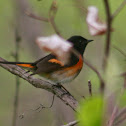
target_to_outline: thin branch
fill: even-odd
[[[56,0],[54,0],[52,3],[52,4],[49,11],[49,18],[40,17],[35,14],[31,13],[27,11],[26,10],[26,15],[27,15],[32,18],[38,20],[48,22],[50,22],[55,32],[60,36],[61,36],[59,31],[56,25],[54,19],[55,21],[55,18],[57,11],[58,8]]]
[[[118,106],[119,106],[120,97],[122,96],[122,94],[124,94],[124,92],[126,88],[125,87],[125,84],[126,84],[126,77],[124,78],[124,87],[122,87],[121,91],[120,91],[119,97],[118,97],[117,103],[115,104],[114,110],[113,110],[112,115],[111,114],[110,120],[108,124],[108,126],[113,126],[113,125],[115,122],[118,122],[118,120],[122,120],[123,116],[126,114],[126,109],[125,108],[123,109],[118,113]],[[123,119],[124,121],[125,119]],[[119,122],[120,122],[120,121]],[[122,122],[123,122],[123,121]]]
[[[122,122],[123,123],[126,119],[126,114],[122,115],[121,116],[118,121],[117,119],[114,123],[114,126],[120,125],[118,126],[120,126]]]
[[[80,122],[78,121],[75,121],[71,122],[65,125],[61,125],[64,126],[74,126]]]
[[[105,84],[104,80],[101,75],[99,71],[93,66],[85,59],[84,58],[84,63],[96,73],[100,81],[100,90],[102,94],[104,91]]]
[[[25,117],[26,112],[31,111],[34,111],[40,113],[38,112],[42,112],[40,111],[44,109],[48,109],[52,108],[54,102],[55,96],[55,94],[53,94],[53,98],[50,106],[45,106],[42,104],[38,105],[40,106],[35,109],[31,109],[25,110],[25,112],[23,112],[23,113],[19,115],[20,120],[21,119]]]
[[[114,123],[114,126],[121,124],[125,119],[126,121],[126,108],[124,108],[116,115]]]
[[[50,106],[45,106],[42,104],[38,105],[40,106],[35,109],[29,109],[33,111],[39,112],[43,109],[48,109],[52,107],[54,102],[55,96],[55,94],[53,94],[53,98]]]
[[[63,89],[56,86],[54,86],[54,84],[50,82],[39,79],[32,76],[31,77],[29,73],[26,73],[26,71],[19,67],[15,65],[1,64],[0,65],[0,66],[7,70],[13,74],[20,77],[21,78],[27,81],[33,86],[37,88],[45,89],[46,90],[54,94],[59,98],[67,105],[71,107],[75,112],[78,105],[78,102],[77,101],[71,94],[67,92]],[[5,61],[4,59],[0,58],[0,61]]]
[[[54,0],[52,3],[52,4],[50,8],[49,15],[49,20],[53,28],[58,35],[61,36],[59,31],[56,25],[54,19],[55,21],[55,18],[58,8],[56,0]]]
[[[114,124],[119,124],[123,122],[125,119],[126,121],[126,108],[123,108],[116,116],[114,122]],[[126,88],[126,75],[124,78],[124,86],[121,92],[121,94],[124,93],[124,92]]]
[[[117,115],[116,114],[115,121],[118,121],[121,117],[122,116],[126,114],[126,107],[122,109],[121,110]]]
[[[126,4],[126,0],[124,0],[116,10],[113,14],[112,13],[111,19],[113,19],[119,14]]]
[[[26,15],[34,19],[46,22],[49,22],[49,19],[44,17],[37,16],[36,14],[31,13],[28,11],[24,12],[26,13]]]
[[[116,104],[113,110],[112,114],[108,123],[108,126],[113,126],[115,120],[116,114],[117,116],[118,108]]]
[[[105,9],[106,11],[107,23],[107,27],[106,40],[105,53],[105,55],[103,61],[103,66],[104,72],[106,70],[106,66],[107,66],[108,59],[110,52],[111,38],[111,25],[112,21],[111,18],[110,7],[108,1],[109,0],[104,0]]]
[[[41,110],[47,108],[45,109],[52,108],[54,102],[55,96],[55,94],[53,94],[53,98],[50,106],[45,106],[42,104],[40,104],[40,106],[33,110],[33,109],[31,110],[35,111],[40,112]]]
[[[92,95],[92,85],[90,80],[88,80],[89,93],[91,97]]]
[[[14,105],[14,110],[13,117],[12,126],[16,126],[16,122],[18,113],[18,109],[19,95],[19,91],[20,81],[18,76],[16,76],[16,88],[15,92]],[[16,47],[15,47],[16,49],[15,56],[14,55],[15,59],[16,63],[19,59],[19,43],[21,39],[19,35],[18,34],[17,28],[15,31],[15,39],[16,37],[15,42]]]
[[[52,107],[54,103],[55,95],[54,93],[51,105],[48,107],[45,108],[52,108]]]
[[[126,115],[123,115],[120,119],[120,120],[115,123],[114,122],[114,126],[120,126],[120,124],[124,122],[126,119]]]

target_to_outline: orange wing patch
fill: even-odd
[[[60,61],[56,59],[50,59],[48,62],[59,64],[62,66],[64,66],[64,64]]]
[[[16,64],[16,65],[29,68],[33,68],[36,67],[31,65],[31,64]]]

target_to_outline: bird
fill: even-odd
[[[84,37],[75,35],[76,36],[73,36],[68,39],[67,38],[67,42],[69,42],[73,44],[73,49],[77,51],[79,54],[79,56],[76,56],[72,51],[70,54],[70,58],[68,63],[64,65],[61,61],[59,61],[55,55],[51,53],[44,57],[34,62],[6,62],[0,61],[0,63],[4,64],[8,64],[15,65],[28,69],[29,69],[30,73],[31,72],[33,73],[30,75],[35,75],[37,74],[56,84],[63,84],[68,82],[71,81],[78,76],[83,66],[83,55],[85,51],[86,47],[89,44],[87,43],[94,41],[92,40],[88,40],[85,38]]]

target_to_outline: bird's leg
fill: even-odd
[[[68,90],[63,86],[62,87],[61,83],[57,83],[57,87],[61,88],[67,93],[65,93],[62,95],[69,94],[70,94]]]
[[[30,70],[29,70],[25,72],[25,74],[30,72]]]
[[[36,74],[33,73],[28,76],[29,77],[30,77]]]

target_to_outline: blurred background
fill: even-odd
[[[27,16],[25,12],[28,11],[47,18],[50,7],[52,3],[52,0],[0,0],[0,57],[1,57],[9,61],[13,61],[15,60],[13,56],[15,52],[15,28],[17,28],[19,32],[21,39],[19,53],[19,61],[26,61],[31,62],[36,60],[42,57],[46,54],[39,49],[36,44],[35,41],[38,36],[47,36],[51,35],[55,33],[50,23],[39,21],[34,19]],[[99,10],[99,15],[102,21],[106,20],[104,5],[102,0],[95,0],[91,1],[87,0],[57,0],[58,4],[58,10],[55,18],[55,22],[62,36],[66,39],[74,35],[80,35],[88,39],[93,39],[95,42],[90,43],[87,48],[84,56],[92,64],[97,67],[100,72],[101,70],[104,51],[105,39],[105,35],[92,37],[89,33],[88,28],[86,21],[86,11],[81,10],[78,6],[83,6],[86,10],[90,5],[96,6]],[[38,89],[32,86],[28,83],[21,79],[20,80],[19,106],[18,109],[17,126],[36,126],[58,126],[74,120],[75,116],[74,112],[68,106],[64,105],[60,99],[56,98],[53,107],[50,109],[44,109],[39,112],[34,111],[31,109],[36,109],[41,104],[46,106],[50,106],[52,98],[52,94],[44,90]],[[15,86],[15,76],[0,67],[0,126],[12,126],[12,120],[14,107],[13,106],[14,102]],[[87,97],[89,95],[88,90],[88,80],[91,80],[93,89],[93,94],[97,94],[99,87],[99,81],[95,73],[90,69],[85,64],[80,74],[75,80],[68,84],[64,85],[75,97],[79,102],[83,96]],[[126,6],[114,20],[112,27],[113,28],[112,37],[112,44],[117,46],[126,52],[126,30],[125,26],[126,18]],[[111,47],[111,54],[114,59],[109,63],[116,66],[113,67],[117,69],[118,72],[125,71],[125,57],[116,50]],[[112,12],[114,12],[118,7],[121,4],[122,0],[114,1],[116,0],[109,0]],[[24,113],[24,117],[22,120],[19,116]],[[110,73],[111,75],[112,69]]]

